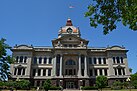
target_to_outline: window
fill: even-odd
[[[47,58],[45,56],[44,60],[44,64],[48,63],[47,62]]]
[[[40,56],[39,58],[39,64],[43,63],[42,62],[42,58]]]
[[[46,69],[43,69],[43,76],[46,76]]]
[[[33,69],[33,76],[35,76],[36,70],[37,69]]]
[[[23,56],[20,56],[20,63],[24,62],[23,61]]]
[[[89,58],[89,64],[92,64],[92,58]]]
[[[97,69],[94,69],[95,75],[95,76],[99,75],[97,73]]]
[[[52,58],[49,58],[49,64],[52,64]]]
[[[57,55],[57,63],[60,63],[60,55]]]
[[[48,76],[51,76],[51,69],[48,69]]]
[[[99,72],[101,76],[102,74],[102,69],[99,69]]]
[[[14,75],[16,75],[17,69],[16,67],[14,70]]]
[[[117,63],[120,63],[119,57],[116,57],[117,61]]]
[[[37,57],[34,57],[34,64],[37,64]]]
[[[72,75],[72,69],[69,69],[69,75]]]
[[[18,75],[22,75],[21,74],[22,69],[20,68],[18,68]]]
[[[40,81],[37,81],[37,86],[40,86]]]
[[[17,55],[16,60],[17,63],[19,59],[19,58]]]
[[[93,73],[91,68],[90,71],[90,76],[93,76]]]
[[[101,58],[98,58],[99,64],[101,64]]]
[[[24,62],[25,64],[27,61],[27,57],[25,55]]]
[[[117,69],[115,67],[114,72],[115,70],[115,75],[117,75]]]
[[[67,47],[67,44],[64,44],[64,47]]]
[[[106,64],[106,58],[103,58],[103,63]]]
[[[74,69],[74,75],[76,75],[76,69]]]
[[[120,67],[118,70],[118,74],[121,75],[122,75]]]
[[[84,76],[84,69],[81,70],[81,75]]]
[[[123,57],[121,57],[121,63],[123,63]]]
[[[75,61],[71,60],[67,60],[69,61],[66,61],[66,65],[75,65]]]
[[[94,58],[94,64],[96,64],[96,58]]]
[[[113,57],[113,61],[114,65],[116,62],[115,61],[115,57]]]
[[[105,76],[107,76],[107,69],[104,69]]]
[[[71,43],[70,45],[69,43],[69,47],[72,47]]]
[[[81,63],[84,64],[84,58],[85,58],[82,54],[81,59]]]
[[[122,72],[123,70],[123,75],[125,75],[125,69],[123,67]]]
[[[61,70],[57,69],[57,76],[59,76],[60,71]]]
[[[38,69],[38,76],[42,75],[41,74],[41,69]]]
[[[25,68],[21,69],[23,70],[22,75],[25,75]]]

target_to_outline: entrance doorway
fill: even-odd
[[[75,87],[75,83],[73,82],[66,82],[66,89],[74,89]]]

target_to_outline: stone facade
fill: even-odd
[[[12,75],[12,79],[16,80],[17,79],[26,79],[30,80],[33,86],[42,86],[42,85],[46,79],[51,79],[53,85],[57,86],[61,86],[65,89],[79,89],[81,85],[82,86],[91,86],[95,85],[95,81],[97,76],[102,75],[107,76],[109,84],[112,84],[113,81],[118,80],[123,81],[130,76],[127,60],[127,56],[126,54],[128,50],[125,49],[125,47],[115,46],[100,48],[88,47],[88,42],[90,41],[81,38],[81,36],[79,28],[74,27],[71,20],[69,19],[68,18],[66,25],[59,30],[58,37],[57,39],[52,40],[52,43],[53,47],[48,47],[21,45],[17,45],[12,48],[13,56],[16,60],[15,64],[11,64],[11,68],[10,71]]]

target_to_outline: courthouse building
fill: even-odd
[[[12,48],[13,56],[16,60],[15,64],[11,64],[11,69],[12,78],[13,80],[20,79],[26,79],[30,80],[33,86],[42,86],[42,85],[46,79],[51,79],[52,85],[57,86],[61,86],[65,89],[79,89],[81,85],[82,86],[94,86],[95,84],[96,77],[102,75],[106,76],[108,79],[108,83],[111,84],[116,80],[125,81],[130,75],[130,74],[127,61],[127,50],[122,46],[110,46],[98,48],[94,47],[89,47],[88,45],[89,41],[85,39],[81,38],[81,34],[79,28],[76,28],[72,23],[71,19],[68,19],[65,26],[60,28],[59,32],[58,33],[58,38],[52,40],[52,47],[41,46],[23,45],[17,45]]]

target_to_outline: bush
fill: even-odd
[[[82,90],[98,90],[98,88],[94,86],[84,86],[86,87],[81,87]]]
[[[50,90],[61,90],[61,87],[52,86],[51,85]]]

